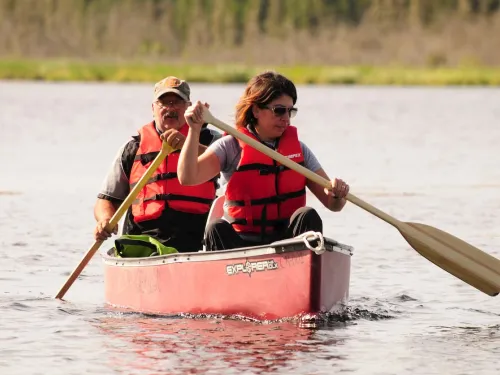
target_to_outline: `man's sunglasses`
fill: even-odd
[[[288,113],[289,117],[292,118],[297,114],[298,109],[294,107],[274,106],[263,106],[262,108],[271,110],[276,117],[281,117]]]

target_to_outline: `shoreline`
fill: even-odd
[[[254,75],[265,70],[275,70],[283,74],[297,84],[353,85],[438,86],[500,86],[500,67],[414,67],[392,66],[331,66],[305,65],[287,66],[228,64],[168,64],[137,62],[95,62],[57,59],[37,60],[6,60],[0,60],[0,80],[20,80],[60,82],[64,81],[87,82],[144,82],[153,83],[168,75],[174,75],[193,83],[245,83]]]

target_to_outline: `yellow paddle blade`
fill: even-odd
[[[405,222],[398,226],[398,229],[409,244],[420,254],[444,270],[459,278],[470,285],[491,296],[495,296],[500,293],[500,260],[490,255],[454,236],[441,230],[428,225],[417,223]]]

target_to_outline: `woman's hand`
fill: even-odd
[[[346,197],[349,192],[349,185],[341,179],[335,178],[335,179],[331,181],[331,188],[324,188],[325,194],[332,196],[334,198],[338,199],[342,199]]]
[[[188,125],[192,130],[200,132],[202,127],[204,123],[203,117],[203,113],[204,107],[209,108],[209,106],[207,103],[203,104],[199,101],[198,101],[187,108],[184,116]]]

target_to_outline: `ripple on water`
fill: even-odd
[[[220,321],[231,320],[243,322],[251,322],[258,325],[268,325],[286,323],[298,326],[296,327],[314,329],[329,328],[352,324],[359,320],[366,320],[375,321],[393,319],[397,317],[400,313],[397,308],[396,304],[384,303],[380,301],[370,301],[372,306],[370,306],[364,301],[363,305],[352,302],[347,305],[339,307],[337,311],[324,313],[302,314],[294,317],[290,317],[272,320],[261,320],[235,314],[233,315],[211,314],[199,314],[183,313],[169,316],[161,315],[136,313],[109,306],[105,308],[112,314],[116,314],[123,317],[128,316],[136,316],[149,317],[159,319],[179,319],[202,320],[213,320]],[[413,301],[415,299],[408,299]]]
[[[11,246],[16,247],[27,247],[28,245],[28,243],[20,241],[16,241],[16,242],[11,243]]]
[[[0,195],[6,195],[4,196],[13,195],[19,195],[24,194],[20,191],[14,191],[4,190],[0,190]]]

